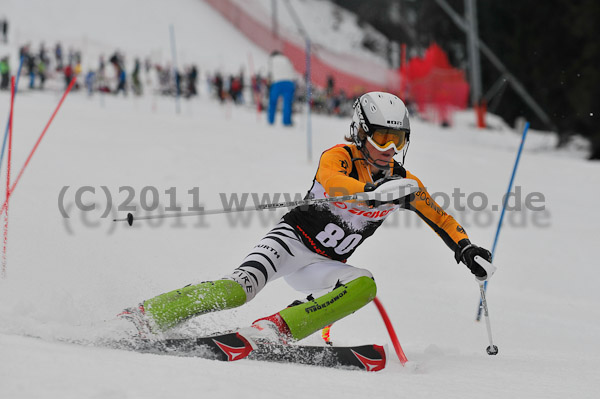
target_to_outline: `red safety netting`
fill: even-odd
[[[439,46],[432,44],[422,58],[413,58],[399,70],[393,70],[372,62],[347,55],[337,53],[316,46],[315,52],[311,54],[311,69],[312,83],[320,87],[326,87],[328,76],[335,76],[336,89],[342,89],[352,97],[368,91],[381,90],[399,94],[402,98],[414,102],[422,116],[433,121],[451,123],[452,110],[466,108],[469,94],[469,86],[465,79],[463,71],[453,68],[450,64],[447,56]],[[284,35],[274,37],[268,24],[261,18],[250,14],[233,0],[204,0],[229,21],[248,38],[267,52],[277,49],[286,55],[300,74],[304,74],[306,66],[305,44]]]
[[[416,57],[411,60],[400,70],[404,79],[402,91],[404,97],[415,103],[419,112],[426,118],[441,123],[451,123],[452,111],[456,109],[464,109],[468,106],[469,86],[465,79],[464,72],[452,67],[445,52],[437,44],[432,44],[427,50],[422,58]]]
[[[400,78],[399,71],[365,60],[350,56],[337,53],[315,46],[314,51],[311,55],[311,82],[320,87],[326,87],[328,76],[335,76],[336,89],[342,89],[349,95],[353,96],[369,91],[383,90],[398,93],[400,89]],[[289,58],[298,73],[304,74],[306,70],[306,56],[304,43],[293,40],[284,36],[274,37],[268,23],[259,19],[247,12],[235,2],[230,0],[204,0],[228,20],[249,39],[268,52],[279,50]]]

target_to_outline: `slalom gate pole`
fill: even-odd
[[[307,160],[312,163],[312,137],[311,114],[311,104],[312,100],[311,83],[311,44],[310,39],[306,38],[306,87],[307,93],[306,97],[307,105]]]
[[[396,334],[388,315],[382,304],[376,296],[373,301],[379,311],[382,318],[389,334],[394,347],[396,353],[403,367],[408,360],[405,355]]]
[[[254,92],[254,86],[252,86],[252,80],[254,77],[257,87],[260,88],[260,82],[258,81],[258,77],[254,72],[254,66],[252,54],[251,52],[248,52],[248,58],[250,75],[251,87],[251,92],[256,104],[257,118],[258,121],[260,118],[260,114],[262,110],[261,100],[260,96],[260,92]]]
[[[6,207],[4,210],[3,249],[2,256],[2,268],[0,274],[2,278],[6,278],[7,268],[7,251],[8,229],[8,216],[9,208],[8,208],[10,193],[10,184],[11,164],[12,148],[13,126],[13,115],[15,91],[15,79],[14,75],[11,79],[11,98],[10,103],[9,126],[9,136],[8,143],[9,141],[7,163],[6,198]]]
[[[510,180],[507,192],[504,198],[503,205],[494,240],[491,253],[492,255],[492,260],[493,260],[505,213],[509,197],[514,181],[516,174],[517,169],[520,159],[526,138],[527,133],[530,125],[529,122],[526,122],[522,136],[521,142],[518,150],[517,155]],[[476,321],[481,321],[482,309],[483,311],[482,299],[480,298],[477,312]],[[484,293],[487,289],[487,281],[484,282],[483,289]]]
[[[76,76],[74,76],[69,85],[65,91],[58,104],[34,146],[24,164],[21,168],[17,177],[10,188],[10,195],[12,195],[17,185],[25,170],[32,158],[40,143],[61,106],[74,85],[76,81]],[[0,211],[4,211],[7,207],[9,197],[7,197]]]
[[[7,141],[7,135],[8,137],[10,119],[12,114],[9,114],[9,119],[7,122],[2,148],[0,152],[0,168],[1,170],[2,163],[4,156],[5,149]],[[22,68],[24,60],[24,56],[21,56],[20,62],[16,77],[15,90],[15,97],[18,90],[18,85]]]

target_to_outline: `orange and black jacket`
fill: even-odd
[[[335,260],[345,261],[364,240],[372,235],[375,231],[392,212],[400,207],[412,210],[432,228],[455,253],[459,248],[459,241],[469,238],[464,229],[432,199],[420,180],[393,160],[390,174],[416,180],[419,184],[420,190],[399,204],[387,203],[371,206],[363,202],[344,202],[324,203],[298,207],[286,214],[283,219],[298,232],[305,245],[315,252]],[[321,198],[353,194],[365,191],[365,185],[384,177],[383,172],[372,173],[371,169],[358,148],[352,144],[347,145],[341,144],[327,150],[321,155],[317,172],[311,188],[305,198]]]

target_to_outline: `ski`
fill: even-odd
[[[248,359],[253,360],[265,361],[283,363],[292,363],[333,368],[352,369],[356,369],[368,371],[379,371],[385,368],[386,362],[386,356],[385,349],[381,346],[371,344],[367,345],[343,347],[327,346],[290,345],[274,344],[258,344],[256,349],[249,354]]]
[[[385,349],[381,346],[372,344],[366,345],[341,347],[329,346],[314,346],[255,342],[236,332],[232,332],[208,337],[190,338],[170,338],[153,340],[145,339],[106,342],[105,344],[116,349],[124,349],[144,353],[161,354],[188,357],[196,357],[224,361],[235,361],[247,358],[251,360],[284,363],[310,365],[330,368],[355,369],[370,371],[378,371],[384,369],[386,364],[386,356]]]
[[[179,356],[196,357],[224,361],[234,361],[242,359],[246,357],[252,352],[255,347],[252,342],[236,332],[232,332],[208,337],[190,338],[171,338],[154,340],[150,339],[140,339],[108,342],[107,345],[116,349],[125,349],[143,353],[162,354]]]

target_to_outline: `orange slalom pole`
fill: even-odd
[[[382,304],[376,296],[373,301],[379,311],[384,322],[397,355],[403,367],[408,360],[405,355],[396,334],[388,315]]]
[[[331,344],[330,336],[330,332],[332,324],[330,324],[322,329],[322,333],[321,335],[326,344]]]

